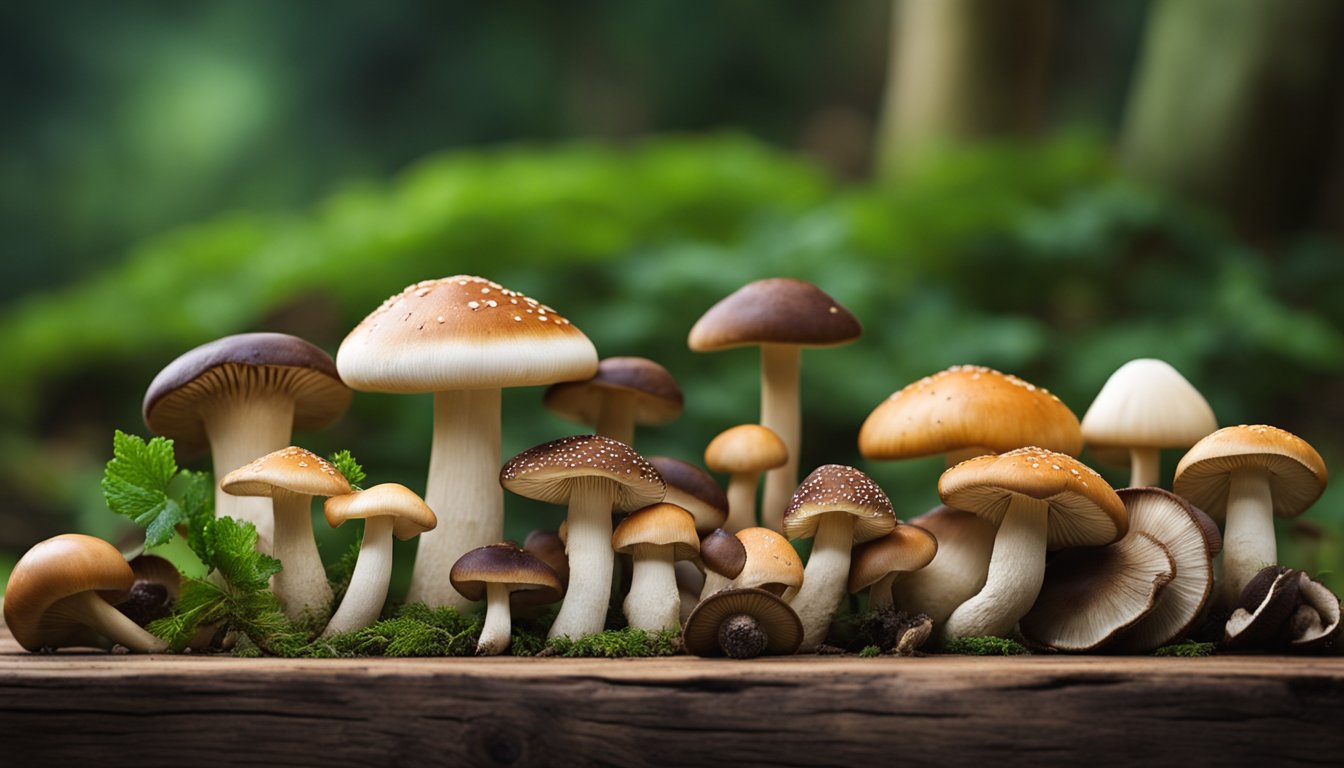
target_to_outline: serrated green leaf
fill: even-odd
[[[107,463],[101,485],[108,507],[113,511],[132,520],[146,528],[146,547],[164,544],[171,537],[176,524],[185,520],[185,514],[180,506],[168,496],[168,487],[178,472],[171,441],[161,437],[154,438],[148,442],[139,437],[118,430],[114,433],[113,448],[113,459]]]
[[[343,449],[331,455],[328,459],[345,478],[353,490],[362,490],[361,485],[367,476],[360,463],[356,460],[348,449]]]
[[[241,522],[229,517],[222,517],[212,521],[205,529],[206,564],[215,568],[234,588],[245,591],[263,590],[267,587],[270,577],[281,571],[281,561],[256,551],[257,533],[254,525],[249,522]]]

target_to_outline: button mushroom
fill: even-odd
[[[796,550],[782,534],[767,528],[751,527],[737,532],[736,537],[740,542],[746,558],[741,570],[731,581],[731,586],[763,589],[789,601],[804,582],[804,568]]]
[[[980,591],[985,584],[996,533],[994,524],[975,514],[941,505],[909,521],[930,532],[937,539],[937,550],[929,564],[896,580],[892,585],[893,603],[908,612],[926,614],[939,628],[957,607]]]
[[[731,477],[728,490],[729,516],[723,527],[733,533],[756,525],[756,497],[758,480],[762,472],[785,465],[788,458],[787,447],[777,434],[768,428],[752,423],[730,428],[716,436],[706,448],[704,458],[706,466],[713,471],[729,473]]]
[[[486,615],[477,646],[477,655],[498,655],[508,647],[511,635],[511,597],[525,593],[532,604],[552,603],[560,599],[563,589],[553,569],[538,558],[508,543],[499,543],[468,551],[456,562],[450,572],[454,588],[473,601],[486,599]]]
[[[661,425],[674,420],[683,411],[684,397],[676,381],[662,365],[642,357],[618,357],[601,359],[594,377],[585,380],[553,384],[545,391],[544,402],[548,409],[570,420],[594,427],[597,434],[632,445],[636,425]]]
[[[747,555],[743,542],[736,536],[721,528],[714,531],[703,539],[700,544],[700,559],[705,571],[705,576],[700,593],[701,599],[729,586],[745,567]]]
[[[626,516],[614,530],[611,541],[615,553],[630,555],[634,562],[630,589],[622,605],[629,626],[647,631],[679,630],[679,600],[674,567],[675,561],[695,559],[699,553],[699,540],[696,535],[693,518],[685,509],[663,502],[639,509]]]
[[[688,653],[699,656],[726,656],[736,659],[748,659],[763,655],[788,655],[797,652],[804,636],[803,627],[796,612],[780,598],[765,590],[750,588],[728,588],[720,591],[702,601],[687,619],[683,633],[683,646]]]
[[[855,546],[852,553],[847,591],[855,594],[869,587],[869,608],[874,611],[894,609],[892,588],[898,577],[924,568],[932,561],[938,549],[938,542],[932,534],[918,526],[898,523],[894,529],[884,536]]]

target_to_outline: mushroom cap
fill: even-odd
[[[982,456],[965,461],[945,471],[939,479],[939,493],[944,503],[957,509],[975,513],[999,525],[1013,495],[1018,494],[1048,502],[1047,545],[1049,549],[1082,546],[1100,546],[1119,539],[1127,531],[1127,514],[1123,503],[1112,488],[1094,471],[1071,456],[1028,446],[995,456]]]
[[[569,576],[568,558],[565,549],[565,543],[556,529],[535,529],[528,534],[523,543],[523,549],[537,557],[551,567],[559,577],[562,584],[567,585]]]
[[[862,325],[849,311],[813,284],[790,278],[767,278],[744,285],[708,309],[695,323],[688,336],[689,349],[699,352],[716,351],[740,346],[773,344],[813,347],[835,346],[853,341],[862,335]]]
[[[858,447],[865,458],[883,460],[907,459],[978,448],[997,453],[1034,445],[1076,456],[1082,449],[1082,436],[1078,420],[1071,410],[1052,394],[1017,377],[982,366],[959,365],[912,383],[882,401],[868,416],[859,432]]]
[[[664,500],[665,485],[657,470],[629,446],[610,438],[594,435],[578,435],[558,439],[528,449],[509,460],[501,469],[500,481],[504,488],[525,497],[554,504],[566,504],[576,483],[591,478],[604,479],[614,483],[613,510],[630,511]]]
[[[1224,626],[1223,645],[1230,650],[1269,650],[1277,646],[1299,603],[1300,578],[1301,572],[1291,568],[1270,565],[1258,572],[1245,586],[1238,600],[1238,607],[1234,610]]]
[[[145,425],[155,434],[173,438],[176,447],[184,456],[204,452],[209,446],[200,412],[214,399],[238,399],[278,394],[294,399],[294,427],[303,430],[319,429],[337,419],[348,407],[354,394],[341,380],[331,355],[299,337],[278,333],[248,333],[223,337],[199,346],[179,356],[155,377],[145,393],[142,409]]]
[[[1136,359],[1125,363],[1109,377],[1083,417],[1081,427],[1084,440],[1089,446],[1098,445],[1149,448],[1189,447],[1218,428],[1213,411],[1203,396],[1174,368],[1164,361],[1155,359]]]
[[[435,514],[419,495],[403,485],[395,483],[383,483],[356,492],[330,497],[324,503],[324,514],[329,525],[335,528],[350,520],[386,516],[393,517],[393,533],[399,540],[407,540],[436,527],[437,519]]]
[[[876,583],[891,573],[916,571],[928,565],[937,553],[938,543],[933,534],[916,525],[898,523],[894,529],[886,535],[858,545],[852,550],[848,586],[848,592],[856,593]]]
[[[473,549],[464,554],[455,562],[450,571],[450,582],[456,590],[469,600],[476,601],[485,599],[487,584],[504,584],[511,593],[524,592],[528,594],[511,597],[511,601],[533,605],[552,603],[560,599],[563,593],[563,586],[555,571],[539,558],[507,542],[502,542]]]
[[[675,379],[665,367],[647,358],[616,356],[600,360],[595,375],[585,380],[556,383],[547,388],[544,397],[544,405],[550,410],[568,419],[590,425],[598,421],[603,401],[614,392],[624,392],[634,395],[635,408],[634,419],[637,424],[658,425],[672,421],[680,415],[684,406],[683,394]]]
[[[781,593],[788,589],[801,587],[804,576],[803,564],[797,552],[783,535],[771,529],[762,527],[749,527],[736,532],[736,537],[741,543],[745,552],[745,564],[740,573],[733,577],[735,585],[743,587],[753,587]]]
[[[693,464],[667,456],[652,456],[647,459],[657,470],[664,480],[666,487],[665,501],[681,506],[695,517],[697,531],[704,535],[716,529],[726,521],[729,510],[726,492],[709,473]]]
[[[1177,466],[1173,489],[1220,523],[1225,519],[1231,472],[1243,468],[1263,468],[1269,472],[1274,514],[1279,517],[1292,517],[1300,514],[1314,503],[1328,483],[1328,474],[1322,458],[1307,442],[1287,431],[1266,425],[1241,425],[1222,428],[1202,439],[1187,452]]]
[[[1306,614],[1309,620],[1303,623],[1294,622],[1289,633],[1290,650],[1307,652],[1318,652],[1330,649],[1334,646],[1341,619],[1341,607],[1339,597],[1323,584],[1312,579],[1304,572],[1300,574],[1298,597],[1300,605],[1294,617]]]
[[[728,531],[718,527],[700,542],[700,558],[705,569],[730,579],[736,579],[746,565],[748,555],[741,539]]]
[[[415,283],[387,300],[349,332],[337,352],[336,365],[346,383],[356,390],[396,393],[415,393],[537,385],[588,378],[597,370],[597,353],[588,338],[565,318],[535,300],[478,276],[457,275]]]
[[[722,622],[735,615],[746,615],[754,618],[767,637],[764,655],[787,655],[795,653],[801,645],[804,633],[801,621],[794,610],[780,598],[763,589],[733,587],[720,590],[699,603],[687,619],[683,632],[683,646],[688,653],[699,656],[723,656],[718,641],[718,630]]]
[[[829,464],[816,468],[797,488],[786,510],[783,525],[785,535],[792,539],[814,537],[821,516],[833,512],[846,512],[854,517],[854,543],[860,543],[885,535],[895,527],[896,521],[890,501],[878,484],[861,471],[845,465]]]
[[[62,534],[40,542],[27,551],[13,568],[4,594],[3,617],[18,644],[31,652],[42,648],[95,644],[96,632],[66,618],[48,615],[49,609],[60,600],[93,589],[105,600],[112,602],[130,589],[136,578],[131,567],[115,546],[100,539],[82,534]]]
[[[272,497],[277,489],[304,495],[329,497],[350,494],[352,490],[344,475],[325,459],[310,451],[296,446],[289,446],[258,458],[226,475],[220,482],[221,488],[227,493],[238,496]]]
[[[760,472],[782,466],[788,461],[788,449],[784,442],[773,430],[759,424],[744,424],[727,429],[715,437],[706,448],[704,455],[705,464],[711,470],[735,474]]]
[[[172,562],[159,556],[141,553],[128,561],[134,575],[136,582],[147,582],[162,585],[170,602],[175,602],[181,594],[182,576],[180,572]]]
[[[674,549],[674,560],[689,560],[698,557],[700,542],[695,530],[694,519],[688,511],[676,505],[667,503],[656,503],[632,512],[617,525],[612,534],[612,546],[614,551],[620,554],[632,554],[638,544],[671,545]]]

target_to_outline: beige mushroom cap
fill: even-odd
[[[1167,448],[1188,447],[1217,429],[1217,421],[1207,401],[1178,371],[1166,362],[1155,359],[1137,359],[1125,363],[1108,378],[1081,421],[1082,434],[1087,445],[1151,448]]]
[[[852,467],[832,464],[818,467],[798,486],[786,511],[784,521],[784,534],[791,539],[814,537],[821,516],[833,512],[846,512],[854,517],[854,540],[856,544],[890,533],[896,522],[890,501],[880,487],[869,476]]]
[[[135,579],[132,568],[114,546],[100,539],[82,534],[62,534],[38,543],[26,552],[14,567],[4,594],[3,612],[5,623],[21,646],[32,652],[47,647],[92,645],[97,634],[82,625],[48,616],[48,610],[58,601],[82,592],[95,591],[110,603],[130,589]]]
[[[350,494],[352,490],[344,475],[325,459],[310,451],[294,446],[289,446],[261,457],[227,474],[220,483],[225,493],[240,496],[272,497],[277,489],[305,495],[329,497]]]
[[[711,470],[728,473],[742,473],[759,472],[782,466],[788,461],[788,449],[784,442],[772,429],[756,424],[744,424],[727,429],[715,437],[706,448],[704,455],[705,464]]]
[[[399,540],[407,540],[436,527],[437,517],[420,496],[403,485],[395,483],[383,483],[360,491],[328,498],[324,504],[324,514],[329,525],[335,528],[350,520],[387,516],[394,518],[393,533]]]
[[[932,533],[915,525],[899,523],[888,535],[857,545],[852,552],[848,588],[849,592],[856,593],[875,584],[887,575],[896,572],[906,573],[918,570],[928,565],[936,554],[938,547],[937,541]]]
[[[1230,473],[1235,469],[1257,467],[1268,470],[1275,517],[1291,517],[1301,514],[1319,498],[1328,483],[1328,472],[1320,454],[1304,440],[1284,430],[1264,425],[1241,425],[1222,428],[1202,439],[1190,449],[1178,464],[1173,489],[1220,523],[1226,515]]]
[[[781,593],[788,589],[796,589],[802,586],[804,575],[803,563],[797,552],[783,535],[771,529],[760,527],[752,527],[737,531],[736,538],[741,541],[746,555],[746,561],[740,573],[733,578],[735,586],[761,588]]]
[[[696,532],[694,519],[691,514],[681,507],[667,503],[657,503],[632,512],[617,525],[612,534],[612,546],[614,551],[620,554],[632,554],[636,546],[641,544],[670,545],[674,547],[674,560],[688,560],[696,558],[700,549],[700,542]]]

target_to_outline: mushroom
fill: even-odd
[[[1310,507],[1322,493],[1328,481],[1327,470],[1319,454],[1304,440],[1284,430],[1262,425],[1225,427],[1202,439],[1179,461],[1173,490],[1223,524],[1223,578],[1216,588],[1216,604],[1230,609],[1256,571],[1278,562],[1273,517],[1295,517]]]
[[[748,659],[763,655],[789,655],[798,651],[804,636],[802,623],[794,610],[780,598],[769,592],[761,589],[735,587],[719,591],[702,601],[686,621],[682,636],[683,646],[688,653],[699,656],[726,656],[736,659]]]
[[[783,466],[788,458],[788,449],[778,435],[768,428],[753,424],[744,424],[726,430],[715,437],[706,448],[704,458],[706,466],[713,471],[724,472],[731,475],[728,491],[729,516],[723,527],[733,533],[756,525],[755,504],[758,480],[763,471]]]
[[[633,445],[635,425],[661,425],[671,421],[681,414],[684,406],[683,395],[676,381],[664,367],[647,358],[618,356],[601,360],[594,375],[590,379],[552,384],[545,392],[544,403],[547,408],[567,419],[594,427],[597,434]]]
[[[861,324],[848,310],[814,285],[790,278],[770,278],[749,283],[715,304],[699,318],[687,336],[691,351],[708,352],[743,346],[759,346],[761,351],[761,406],[759,423],[777,433],[787,446],[788,462],[767,474],[760,515],[765,526],[781,531],[783,513],[796,484],[801,446],[801,420],[799,390],[801,349],[805,347],[831,347],[852,342],[862,334]]]
[[[784,520],[784,532],[790,539],[814,538],[813,547],[804,571],[804,583],[790,602],[803,624],[805,633],[801,648],[805,651],[815,650],[826,638],[832,617],[845,592],[852,546],[888,534],[896,524],[890,501],[880,487],[865,474],[851,467],[831,464],[818,467],[800,484],[791,501]]]
[[[1119,539],[1127,531],[1127,511],[1113,489],[1093,470],[1067,455],[1029,446],[999,455],[973,458],[945,471],[938,482],[939,494],[946,505],[982,516],[998,525],[985,585],[981,591],[954,610],[942,627],[948,639],[970,636],[1007,635],[1032,606],[1041,588],[1047,550],[1077,546],[1100,546]]]
[[[1155,359],[1137,359],[1125,363],[1110,376],[1083,417],[1081,427],[1084,440],[1090,449],[1096,447],[1127,450],[1131,470],[1130,486],[1135,487],[1156,486],[1160,484],[1160,448],[1187,448],[1218,428],[1212,409],[1204,398],[1182,375],[1166,362]]]
[[[855,546],[852,553],[847,587],[850,593],[857,593],[866,588],[870,588],[869,609],[873,611],[894,609],[892,586],[899,576],[925,568],[932,560],[938,549],[938,542],[932,534],[918,526],[898,523],[894,529],[884,536]]]
[[[602,631],[611,589],[613,567],[612,530],[612,510],[629,511],[661,501],[665,491],[663,481],[651,464],[627,445],[603,436],[579,435],[552,441],[529,449],[511,458],[498,473],[502,487],[525,497],[554,504],[568,504],[566,545],[570,568],[568,591],[548,636],[577,638]]]
[[[705,576],[700,595],[701,600],[720,590],[732,585],[733,580],[739,576],[746,564],[747,555],[743,542],[736,536],[721,528],[714,531],[703,539],[700,544],[700,559],[705,571]]]
[[[181,355],[158,374],[147,389],[143,404],[143,421],[154,434],[172,438],[179,457],[210,451],[216,483],[230,472],[258,457],[290,445],[292,429],[313,430],[330,424],[347,410],[353,393],[342,381],[329,354],[301,338],[279,333],[250,333],[224,337],[197,347]],[[216,484],[215,514],[253,523],[258,533],[258,551],[270,553],[273,535],[270,503],[265,499],[226,495]]]
[[[633,561],[632,583],[622,606],[629,626],[651,632],[679,628],[680,602],[676,582],[674,563],[680,560],[691,560],[699,555],[699,540],[696,535],[693,517],[685,509],[664,502],[651,505],[635,511],[623,519],[612,534],[611,545],[616,553],[632,555]]]
[[[1270,565],[1264,568],[1252,576],[1238,599],[1237,607],[1233,610],[1224,627],[1223,645],[1229,650],[1277,650],[1299,604],[1298,597],[1301,583],[1300,572],[1294,569]]]
[[[978,593],[985,584],[997,529],[991,522],[975,514],[941,505],[911,520],[912,524],[928,530],[937,540],[937,550],[929,564],[896,580],[892,586],[894,604],[913,614],[923,613],[940,627],[957,607]]]
[[[329,525],[334,528],[352,520],[361,519],[366,522],[356,563],[343,599],[323,632],[322,637],[363,628],[376,621],[387,598],[393,563],[393,537],[405,541],[434,528],[437,523],[434,513],[422,499],[407,487],[394,483],[385,483],[344,495],[333,496],[324,503],[324,514]]]
[[[1339,631],[1341,616],[1340,599],[1325,585],[1310,578],[1305,572],[1300,572],[1298,598],[1299,604],[1290,623],[1289,640],[1289,649],[1296,652],[1317,653],[1334,649]]]
[[[270,497],[274,515],[273,556],[282,563],[283,569],[272,578],[272,589],[285,615],[293,620],[326,618],[333,596],[315,541],[312,525],[311,502],[314,496],[330,497],[351,493],[351,487],[343,475],[325,459],[305,449],[291,446],[263,456],[231,472],[222,479],[221,486],[226,493],[239,496]]]
[[[503,539],[503,496],[496,479],[500,461],[501,387],[542,385],[591,377],[597,368],[597,355],[590,341],[567,319],[533,299],[477,276],[459,275],[417,283],[385,301],[350,332],[339,348],[335,362],[344,380],[356,390],[395,393],[434,393],[433,442],[424,499],[439,519],[439,527],[421,537],[406,601],[463,609],[470,603],[452,588],[447,572],[465,551]]]
[[[182,575],[173,564],[164,558],[147,554],[140,554],[128,561],[135,578],[127,593],[114,603],[114,607],[137,624],[143,627],[156,620],[170,615],[173,605],[181,594]]]
[[[733,587],[764,589],[788,601],[804,582],[804,568],[796,550],[782,534],[764,527],[750,527],[737,532],[736,537],[740,542],[746,558],[740,572],[730,581]]]
[[[725,492],[715,479],[703,469],[684,461],[666,456],[652,456],[647,458],[664,479],[666,487],[665,501],[683,507],[695,517],[697,532],[703,537],[723,525],[728,515],[728,501]]]
[[[485,620],[478,640],[477,655],[498,655],[508,647],[511,634],[511,597],[525,595],[527,602],[536,605],[556,602],[563,593],[563,588],[555,571],[538,558],[508,543],[499,543],[468,551],[456,562],[449,573],[455,590],[474,601],[485,599],[487,603]]]
[[[135,580],[133,569],[112,545],[100,539],[80,534],[64,534],[39,542],[23,555],[13,568],[4,594],[3,615],[5,623],[18,643],[28,651],[75,646],[103,646],[102,637],[136,652],[161,652],[167,650],[167,644],[149,633],[111,605],[110,601],[120,597],[130,589]]]

